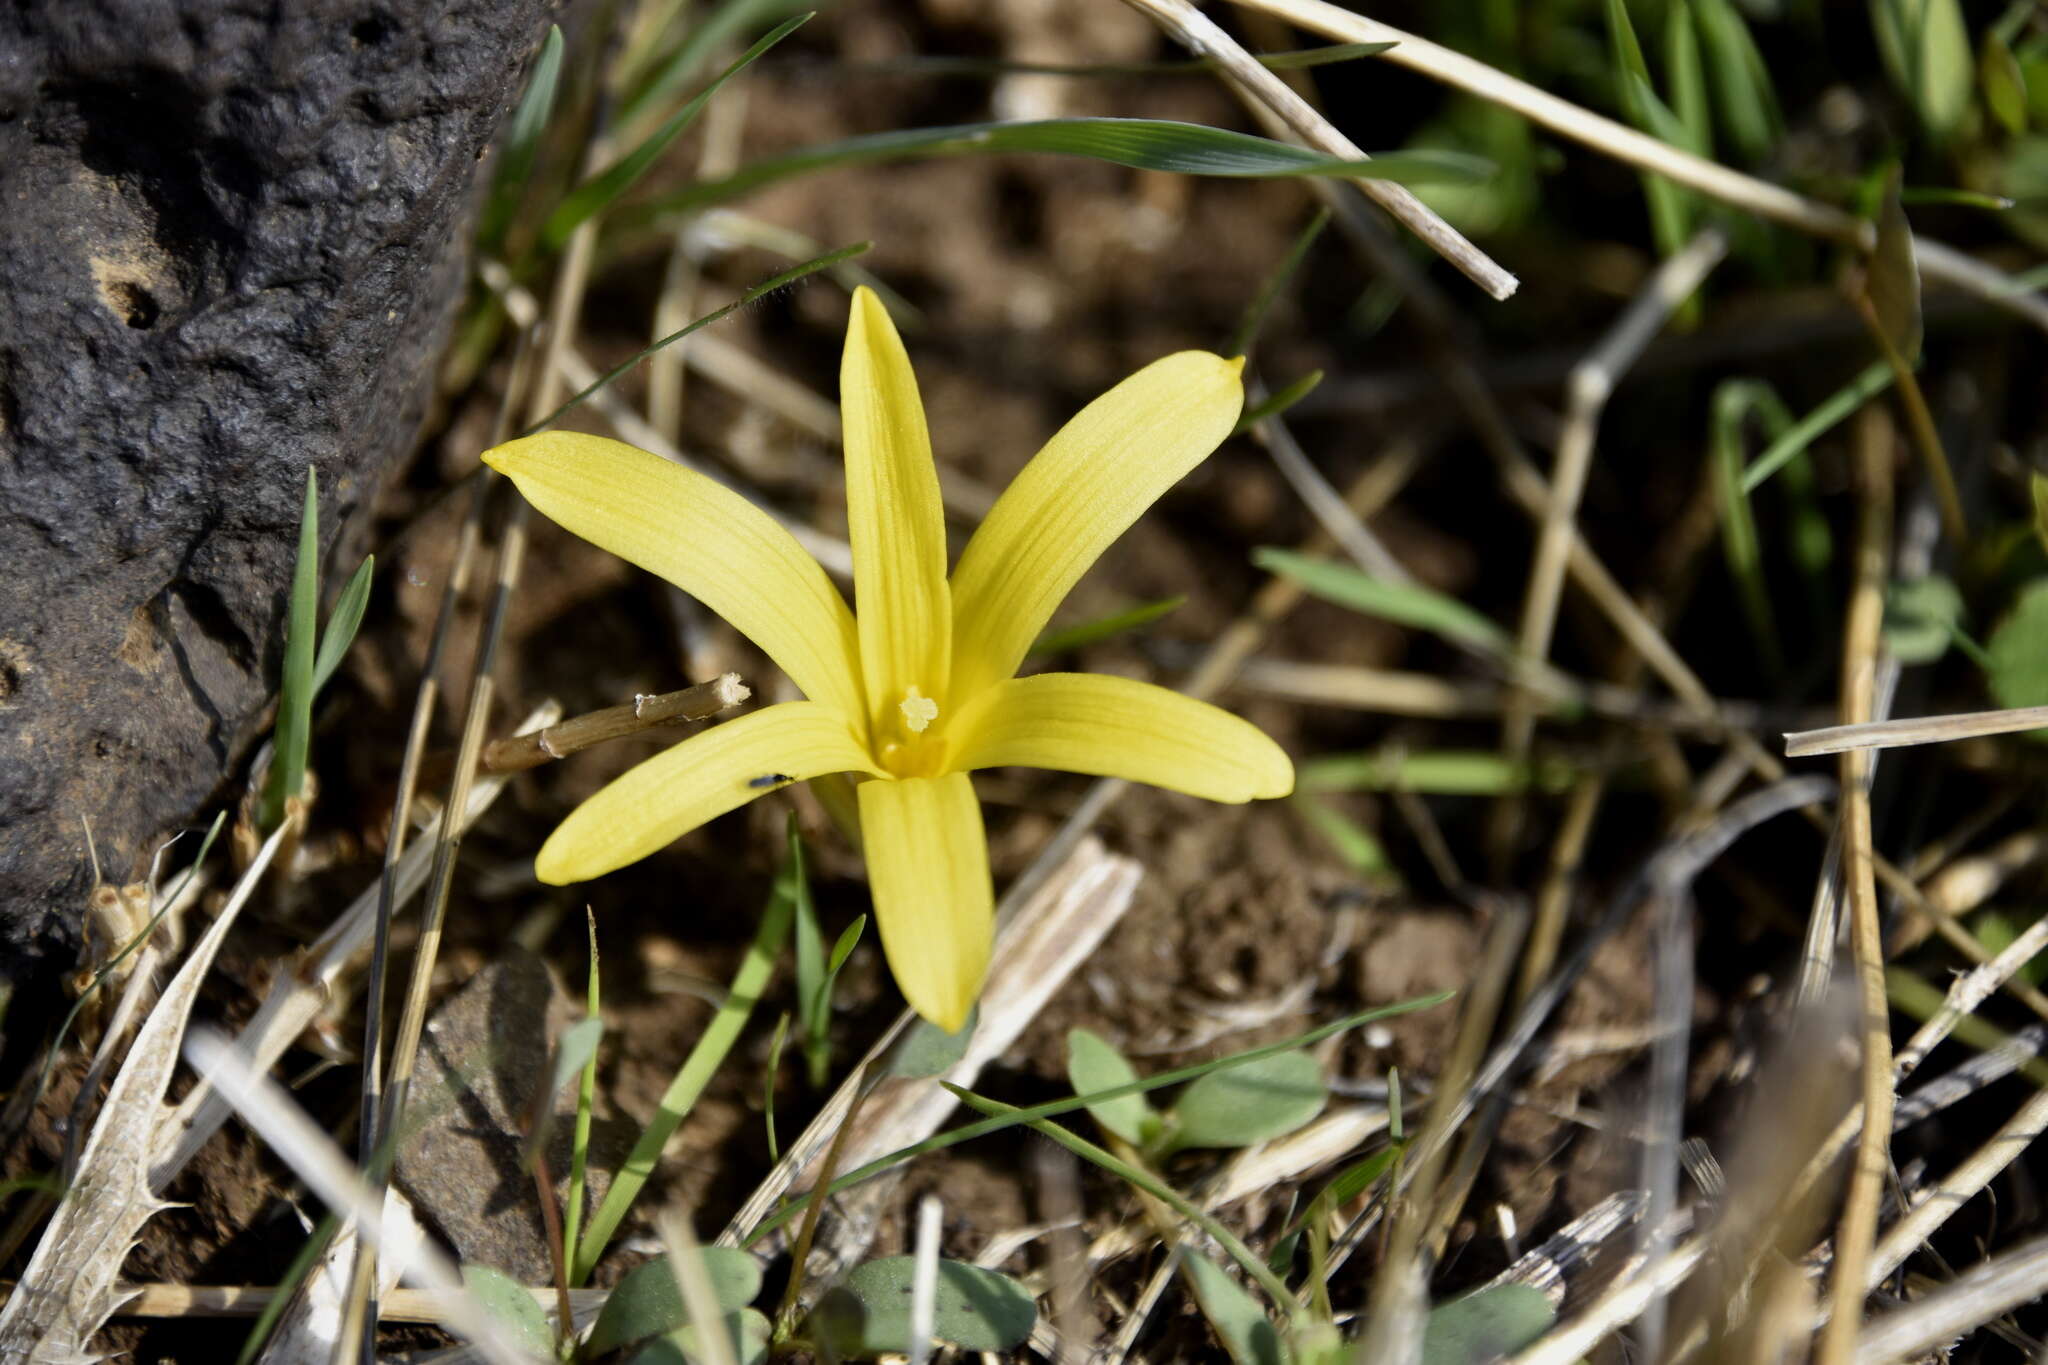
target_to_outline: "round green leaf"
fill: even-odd
[[[553,1335],[545,1314],[532,1292],[504,1272],[485,1265],[467,1264],[462,1267],[464,1284],[490,1318],[500,1326],[511,1340],[531,1353],[547,1358],[553,1356]]]
[[[868,1262],[854,1269],[843,1284],[828,1292],[810,1317],[811,1333],[820,1344],[841,1356],[864,1357],[906,1352],[909,1348],[915,1257],[903,1256]],[[999,1352],[1014,1349],[1028,1337],[1037,1317],[1033,1295],[1007,1276],[959,1262],[941,1259],[937,1266],[933,1339],[971,1352]]]
[[[1298,1051],[1279,1054],[1210,1073],[1191,1083],[1174,1106],[1174,1147],[1246,1147],[1293,1131],[1314,1119],[1324,1106],[1326,1095],[1319,1064],[1307,1053]]]
[[[751,1308],[727,1314],[724,1320],[727,1340],[733,1345],[735,1358],[742,1365],[756,1365],[767,1358],[771,1334],[770,1322],[763,1314]],[[652,1342],[631,1358],[631,1365],[695,1365],[709,1358],[700,1345],[695,1326],[683,1326]]]
[[[1081,1096],[1134,1083],[1139,1077],[1126,1059],[1109,1042],[1087,1029],[1075,1028],[1068,1033],[1068,1077],[1077,1095]],[[1142,1094],[1132,1094],[1088,1106],[1088,1111],[1104,1130],[1134,1145],[1143,1145],[1149,1130],[1156,1127],[1156,1118]]]
[[[2014,708],[2048,704],[2048,578],[2030,583],[1988,641],[1986,666],[1990,691],[2002,707]]]
[[[1888,586],[1884,610],[1883,633],[1887,647],[1902,664],[1922,664],[1936,661],[1947,652],[1963,610],[1962,596],[1952,581],[1938,575],[1915,580],[1894,582]]]
[[[1541,1336],[1557,1318],[1555,1309],[1543,1293],[1526,1285],[1506,1284],[1480,1290],[1436,1307],[1426,1321],[1422,1357],[1424,1365],[1476,1365],[1514,1354]]]
[[[663,1255],[629,1272],[607,1298],[585,1345],[586,1354],[596,1356],[675,1331],[690,1321],[669,1258]],[[761,1269],[750,1254],[730,1248],[706,1247],[699,1250],[718,1305],[730,1314],[748,1304],[760,1292]]]

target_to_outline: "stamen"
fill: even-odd
[[[939,710],[937,701],[923,696],[917,686],[912,685],[899,705],[906,726],[912,733],[923,733],[938,714]]]

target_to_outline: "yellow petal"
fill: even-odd
[[[569,531],[677,585],[750,638],[786,672],[807,697],[864,717],[853,615],[821,566],[768,514],[710,478],[620,442],[577,433],[550,432],[495,447],[483,460],[510,478],[534,507]]]
[[[978,802],[965,772],[940,777],[868,781],[858,785],[862,835],[874,905],[887,960],[905,998],[920,1015],[947,1032],[957,1032],[967,1021],[988,965],[993,927],[993,900],[986,843]]]
[[[919,696],[944,706],[950,657],[951,609],[946,578],[945,530],[938,483],[920,395],[904,346],[877,295],[861,286],[853,297],[840,377],[850,543],[854,560],[859,641],[877,744],[901,721],[898,708],[915,687]]]
[[[1164,492],[1216,448],[1234,426],[1242,408],[1241,361],[1190,350],[1155,361],[1095,400],[1056,434],[1004,492],[966,548],[952,577],[955,635],[952,695],[962,705],[979,689],[1010,676],[1069,590],[1100,554]]]
[[[632,768],[580,805],[549,837],[535,861],[539,880],[557,885],[593,878],[649,855],[709,820],[772,790],[783,777],[799,780],[847,770],[873,771],[868,755],[853,733],[854,718],[825,704],[806,701],[772,706],[717,725]]]
[[[1278,745],[1255,726],[1221,709],[1164,688],[1134,680],[1098,674],[1055,673],[1008,680],[978,695],[958,719],[961,733],[951,766],[961,769],[1012,765],[1044,768],[1128,779],[1212,800],[1232,803],[1289,795],[1295,783],[1291,761]]]

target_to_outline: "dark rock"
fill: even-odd
[[[551,1284],[553,1264],[535,1182],[523,1156],[535,1087],[548,1077],[552,1043],[567,1018],[568,1004],[541,959],[516,947],[478,973],[437,1009],[425,1025],[394,1175],[397,1184],[465,1262],[492,1266],[529,1285]],[[596,1208],[637,1136],[632,1124],[598,1118],[592,1125],[586,1211]],[[547,1161],[558,1199],[565,1197],[573,1139],[574,1087],[558,1095]]]
[[[522,88],[551,0],[283,0],[23,0],[0,8],[0,973],[16,980],[74,948],[88,884],[87,820],[110,881],[138,876],[158,840],[220,794],[264,731],[307,465],[321,475],[323,549],[330,552],[391,465],[411,447],[464,279],[466,231],[481,157]]]

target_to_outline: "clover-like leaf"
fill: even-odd
[[[1251,1294],[1205,1256],[1190,1252],[1181,1259],[1181,1269],[1189,1281],[1197,1303],[1235,1365],[1285,1365],[1287,1355],[1275,1325]]]
[[[1085,1028],[1073,1028],[1068,1035],[1067,1073],[1076,1095],[1085,1095],[1130,1084],[1140,1079],[1132,1066],[1111,1043]],[[1087,1110],[1104,1130],[1137,1147],[1146,1144],[1159,1129],[1160,1119],[1142,1095],[1136,1093],[1089,1105]]]
[[[2028,584],[1988,642],[1986,665],[1989,689],[2001,706],[2016,708],[2048,704],[2048,579],[2040,579]]]
[[[769,1321],[762,1313],[750,1307],[725,1315],[724,1326],[727,1340],[732,1344],[737,1365],[757,1365],[767,1358],[772,1331]],[[630,1359],[630,1365],[697,1365],[711,1358],[700,1345],[697,1327],[688,1325],[676,1329],[648,1344]]]
[[[902,1256],[869,1262],[854,1269],[843,1283],[827,1293],[809,1318],[813,1339],[836,1355],[865,1358],[908,1351],[911,1334],[911,1308],[916,1257]],[[939,1260],[932,1331],[934,1340],[966,1351],[997,1352],[1012,1350],[1028,1337],[1037,1317],[1033,1296],[1013,1279],[959,1261]]]
[[[1888,649],[1903,664],[1921,664],[1936,661],[1947,652],[1964,609],[1961,593],[1950,579],[1937,575],[1889,584],[1884,607],[1883,634]]]
[[[1315,1118],[1327,1101],[1320,1066],[1310,1054],[1297,1051],[1279,1054],[1207,1074],[1188,1085],[1173,1109],[1172,1147],[1247,1147],[1295,1131]]]
[[[510,1339],[535,1355],[548,1358],[553,1352],[553,1335],[544,1311],[532,1292],[506,1273],[487,1265],[465,1264],[462,1268],[464,1284],[490,1318],[503,1328]]]
[[[1541,1291],[1518,1283],[1485,1288],[1435,1307],[1426,1321],[1422,1354],[1423,1365],[1477,1365],[1511,1355],[1539,1338],[1556,1319],[1556,1310]]]
[[[629,1271],[606,1300],[584,1346],[586,1354],[595,1357],[660,1336],[666,1336],[689,1323],[689,1314],[667,1256],[662,1256]],[[707,1247],[699,1250],[718,1305],[730,1315],[750,1303],[760,1290],[762,1272],[751,1255],[731,1248]]]

